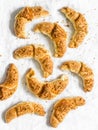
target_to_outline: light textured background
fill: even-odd
[[[15,94],[10,98],[4,101],[0,101],[0,130],[29,130],[33,129],[38,130],[51,130],[55,128],[50,127],[49,122],[49,118],[52,108],[53,103],[59,99],[69,96],[83,96],[86,100],[86,105],[80,107],[76,110],[69,113],[61,124],[55,129],[60,130],[98,130],[98,0],[0,0],[0,56],[0,81],[2,82],[5,76],[6,69],[11,62],[15,63],[19,70],[19,85],[17,90]],[[25,81],[24,76],[26,71],[31,67],[35,70],[37,76],[40,80],[45,81],[42,77],[42,72],[40,68],[39,64],[31,59],[27,59],[17,60],[13,59],[13,51],[18,47],[33,43],[36,44],[43,44],[51,53],[53,55],[52,43],[49,38],[46,37],[41,34],[33,33],[32,29],[36,23],[43,21],[57,22],[58,21],[61,26],[68,32],[68,40],[72,34],[73,27],[70,23],[59,11],[59,9],[64,6],[68,6],[79,11],[84,14],[87,20],[89,27],[89,32],[82,45],[76,49],[67,48],[67,52],[62,59],[57,59],[53,58],[54,62],[54,70],[53,74],[47,79],[48,81],[56,78],[60,75],[66,73],[69,77],[70,81],[68,86],[66,90],[56,98],[50,101],[41,100],[32,95],[28,90],[25,85]],[[23,40],[18,38],[14,36],[13,27],[14,18],[20,8],[27,6],[35,6],[40,5],[47,9],[51,15],[45,18],[40,18],[39,20],[35,20],[28,24],[26,28],[28,32],[29,39]],[[86,63],[93,69],[95,77],[95,82],[94,87],[92,92],[88,93],[84,93],[82,87],[82,82],[80,78],[69,72],[63,72],[58,69],[58,67],[62,62],[68,60],[72,60],[78,60],[82,61]],[[41,117],[36,115],[25,115],[14,120],[10,124],[6,124],[4,120],[4,113],[7,108],[21,101],[35,101],[42,104],[44,106],[47,113],[45,117]],[[68,23],[69,27],[66,26]]]

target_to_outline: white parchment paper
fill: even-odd
[[[0,101],[0,130],[50,130],[54,129],[49,124],[49,116],[50,116],[53,104],[59,99],[69,96],[83,96],[86,100],[86,105],[83,106],[74,111],[72,111],[65,117],[64,121],[60,124],[56,130],[98,130],[98,1],[96,0],[0,0],[0,56],[0,82],[2,82],[5,76],[6,69],[10,63],[15,63],[19,70],[19,85],[17,90],[15,94],[10,98],[4,101]],[[53,48],[52,41],[48,38],[41,34],[35,33],[32,30],[35,24],[43,21],[58,22],[68,33],[68,38],[69,40],[73,32],[73,28],[71,24],[59,11],[59,9],[64,6],[68,6],[84,14],[88,22],[89,28],[89,32],[82,45],[76,49],[67,48],[67,52],[63,58],[59,59],[53,58],[54,62],[54,70],[52,75],[47,79],[42,78],[42,72],[38,63],[31,59],[27,59],[15,60],[13,57],[13,51],[17,48],[31,43],[36,44],[43,44],[50,52],[52,56],[54,51]],[[50,101],[45,101],[38,98],[31,94],[28,90],[25,84],[25,79],[24,77],[26,72],[29,68],[33,68],[36,72],[36,76],[42,81],[49,81],[56,78],[62,74],[68,74],[70,82],[66,89],[58,96],[54,99]],[[14,35],[13,28],[14,18],[17,13],[22,7],[29,6],[35,6],[37,5],[42,6],[50,12],[50,14],[48,17],[42,18],[35,20],[28,24],[26,29],[28,33],[29,38],[24,40],[18,38]],[[93,91],[88,93],[84,93],[82,87],[82,80],[75,75],[69,72],[63,72],[59,70],[59,67],[63,61],[67,60],[77,60],[82,61],[89,65],[93,69],[95,77],[95,82],[94,86]],[[7,109],[11,106],[21,101],[34,101],[40,103],[44,106],[47,113],[45,117],[41,117],[36,115],[25,115],[18,118],[14,120],[9,124],[5,123],[4,118],[4,114]]]

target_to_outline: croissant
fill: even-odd
[[[33,70],[31,69],[27,72],[26,77],[26,82],[29,89],[33,94],[40,98],[49,100],[54,98],[62,92],[66,87],[68,83],[68,78],[64,75],[63,75],[59,78],[50,82],[42,82],[38,80],[35,76],[35,74]]]
[[[49,14],[48,11],[47,11],[40,6],[36,6],[34,7],[26,7],[21,10],[16,16],[15,18],[14,29],[16,36],[20,38],[27,38],[27,36],[25,31],[25,27],[27,23],[37,18],[39,18],[43,16],[47,16]]]
[[[7,69],[7,74],[5,79],[3,83],[0,84],[0,100],[4,100],[12,96],[16,90],[18,85],[18,69],[17,68],[14,64],[10,64],[8,70]]]
[[[64,62],[61,66],[60,68],[63,70],[70,70],[70,71],[75,73],[81,77],[83,81],[83,85],[84,87],[83,88],[85,92],[91,91],[93,87],[94,83],[94,75],[92,69],[87,66],[87,65],[82,62],[76,61],[66,61],[68,62]]]
[[[52,39],[54,44],[55,52],[54,56],[57,57],[61,57],[65,54],[67,46],[66,48],[66,44],[67,34],[65,31],[59,24],[55,23],[46,22],[42,22],[42,23],[37,24],[34,29],[35,32],[41,32],[46,35]]]
[[[29,113],[33,114],[37,114],[41,116],[44,116],[45,115],[45,111],[42,105],[32,102],[21,102],[17,104],[7,110],[5,114],[5,121],[8,123],[14,119],[18,117],[26,114],[31,114]]]
[[[75,10],[72,9],[68,7],[65,7],[61,9],[61,12],[65,14],[67,18],[71,21],[75,30],[74,35],[73,35],[71,40],[69,44],[69,47],[72,48],[77,48],[80,44],[81,46],[81,44],[88,32],[88,25],[86,20],[84,16],[82,16],[84,15],[80,13],[75,11]]]
[[[67,113],[68,114],[71,110],[75,110],[78,106],[81,106],[85,104],[85,100],[81,97],[77,96],[79,97],[68,98],[64,98],[60,100],[59,100],[54,104],[52,112],[50,118],[50,123],[52,127],[57,127],[63,120]]]
[[[28,58],[26,57],[31,58],[33,58],[39,62],[43,71],[44,75],[45,79],[46,78],[50,75],[52,74],[53,70],[53,63],[52,58],[51,58],[49,53],[45,48],[41,46],[28,45],[23,47],[22,47],[15,50],[14,53],[14,58],[18,59],[23,58]]]

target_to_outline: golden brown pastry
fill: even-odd
[[[50,119],[50,123],[52,127],[57,127],[63,120],[66,115],[67,113],[68,115],[68,112],[72,111],[70,110],[74,110],[79,106],[81,106],[85,104],[85,100],[81,97],[77,96],[79,97],[68,98],[64,98],[56,102],[54,105]]]
[[[32,45],[26,45],[28,46],[24,46],[19,48],[14,51],[14,57],[15,59],[26,58],[30,58],[34,57],[34,46]]]
[[[26,114],[31,114],[29,113],[33,114],[35,113],[36,114],[41,115],[39,116],[44,116],[45,115],[45,111],[42,105],[40,104],[39,104],[32,102],[21,102],[17,104],[7,110],[5,114],[5,119],[6,123],[8,123],[14,119],[18,117]]]
[[[50,75],[52,74],[53,70],[53,62],[48,51],[42,46],[27,45],[27,46],[22,47],[17,49],[17,50],[14,51],[14,58],[18,59],[23,58],[29,57],[27,58],[33,58],[39,62],[43,71],[44,75],[45,79],[46,78]]]
[[[67,34],[63,28],[59,25],[57,23],[43,22],[38,24],[37,24],[34,29],[35,32],[41,32],[46,35],[48,36],[53,40],[55,52],[54,56],[57,57],[61,57],[65,54],[66,50],[66,44]]]
[[[4,100],[8,98],[13,95],[17,88],[18,84],[18,72],[17,68],[14,64],[10,64],[8,70],[7,69],[7,74],[5,79],[3,83],[0,84],[0,100]]]
[[[71,48],[75,48],[79,46],[81,44],[88,32],[88,25],[86,20],[84,16],[82,16],[84,15],[80,13],[75,11],[75,10],[72,9],[68,7],[65,7],[61,9],[61,12],[65,14],[67,18],[71,21],[73,25],[75,30],[74,35],[73,35],[71,40],[69,44],[70,49]]]
[[[63,75],[59,78],[50,82],[42,82],[38,80],[35,76],[35,74],[33,70],[31,69],[27,72],[26,77],[26,82],[29,89],[33,94],[40,98],[44,99],[49,100],[54,98],[62,92],[66,87],[68,83],[68,78],[64,75]]]
[[[26,7],[21,10],[16,16],[15,18],[14,29],[16,36],[20,38],[27,38],[26,32],[25,31],[25,27],[26,23],[31,21],[37,18],[39,18],[43,16],[47,16],[49,14],[48,11],[47,11],[41,7],[40,6],[36,6],[34,7]]]
[[[61,69],[64,70],[71,70],[69,71],[73,72],[77,74],[82,78],[83,82],[83,88],[85,92],[91,91],[93,87],[94,83],[94,75],[92,69],[87,66],[87,65],[82,62],[76,61],[66,61],[68,62],[64,62],[61,66]]]

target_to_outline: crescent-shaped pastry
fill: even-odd
[[[72,9],[68,7],[65,7],[61,9],[61,12],[65,14],[67,18],[71,21],[73,25],[75,30],[74,35],[73,35],[71,40],[69,44],[69,47],[72,48],[76,48],[81,44],[88,32],[88,25],[86,20],[84,16],[82,16],[84,15],[80,13],[75,11],[75,10]]]
[[[17,50],[14,51],[14,58],[18,59],[23,58],[29,57],[27,58],[33,58],[39,62],[43,71],[44,75],[45,79],[46,78],[50,75],[52,74],[53,70],[53,62],[48,51],[43,47],[41,46],[28,45],[23,47],[17,49]]]
[[[39,104],[32,102],[21,102],[17,104],[7,110],[5,114],[5,119],[6,123],[8,123],[14,119],[18,117],[26,114],[31,114],[29,113],[33,114],[37,114],[41,116],[44,116],[45,115],[45,111],[42,105],[40,104]]]
[[[92,69],[82,62],[76,61],[66,61],[68,62],[64,62],[61,66],[60,68],[63,70],[70,70],[70,71],[75,73],[79,75],[82,79],[83,81],[83,85],[84,87],[83,88],[85,92],[91,91],[93,87],[94,83],[94,75]]]
[[[68,98],[64,98],[60,100],[55,103],[53,109],[50,119],[50,123],[52,127],[56,127],[62,122],[66,115],[67,114],[72,110],[74,110],[79,106],[81,106],[85,104],[85,100],[81,97],[77,96],[79,97]]]
[[[42,22],[42,23],[37,24],[34,29],[35,32],[41,32],[46,35],[48,36],[50,36],[48,37],[52,39],[54,44],[55,52],[54,56],[57,57],[61,57],[65,54],[66,50],[66,45],[67,33],[65,31],[59,24],[55,23],[46,22]]]
[[[21,10],[16,16],[15,18],[14,29],[16,36],[20,38],[27,38],[27,36],[25,30],[26,23],[27,23],[37,18],[39,18],[43,16],[47,16],[49,14],[48,11],[47,11],[40,6],[36,6],[34,7],[26,7]]]
[[[18,84],[18,72],[17,68],[14,64],[10,64],[8,69],[7,72],[6,78],[3,83],[0,84],[0,100],[4,100],[8,98],[13,95],[17,88]]]
[[[59,78],[50,82],[42,82],[38,80],[35,76],[34,71],[31,69],[27,72],[26,77],[26,82],[29,89],[33,94],[40,98],[47,100],[53,99],[54,98],[62,92],[66,87],[68,83],[68,77],[64,75],[63,75]]]

